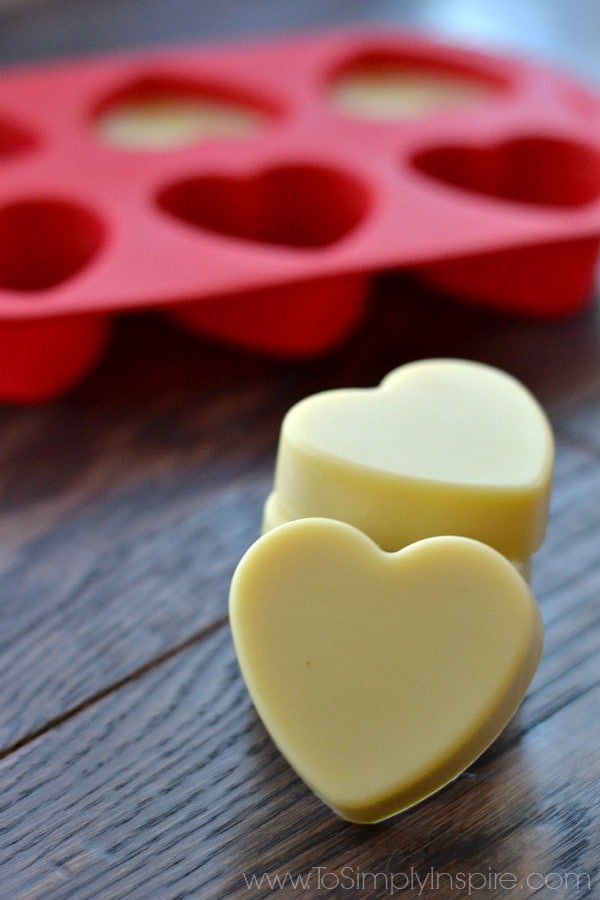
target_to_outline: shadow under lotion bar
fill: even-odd
[[[342,817],[358,823],[377,822],[413,805],[451,781],[488,747],[516,710],[535,672],[542,650],[542,629],[538,606],[525,581],[501,554],[481,543],[462,537],[433,537],[394,553],[385,552],[356,528],[328,519],[301,519],[276,528],[261,537],[247,552],[234,574],[230,596],[231,627],[240,667],[254,704],[268,731],[290,764],[320,798]]]
[[[263,531],[302,517],[324,517],[347,522],[364,532],[384,550],[395,551],[421,539],[441,535],[458,535],[485,542],[526,571],[531,556],[542,543],[546,527],[553,469],[553,438],[546,416],[533,396],[512,376],[489,366],[463,360],[439,359],[411,363],[394,370],[377,388],[332,390],[306,398],[289,410],[282,425],[273,491],[265,506]]]

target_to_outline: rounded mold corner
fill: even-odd
[[[328,165],[297,163],[270,166],[243,176],[203,175],[182,180],[161,189],[156,196],[157,205],[172,221],[248,245],[261,245],[272,251],[274,247],[300,251],[317,251],[328,248],[345,238],[366,219],[372,205],[372,191],[356,176]]]
[[[182,303],[170,307],[164,311],[180,325],[202,336],[250,351],[278,357],[302,358],[324,354],[345,341],[359,326],[367,309],[369,280],[367,275],[353,274],[310,280],[305,282],[267,288],[211,300]]]
[[[219,81],[205,80],[179,74],[155,73],[150,72],[140,75],[116,87],[92,107],[89,120],[99,142],[114,150],[134,152],[162,152],[176,149],[209,140],[238,140],[262,134],[272,123],[284,115],[284,103]]]
[[[76,314],[27,320],[0,320],[0,400],[7,403],[32,404],[51,400],[65,393],[79,382],[101,359],[109,341],[111,329],[111,317],[104,314]]]
[[[492,62],[469,61],[467,54],[457,58],[456,52],[449,52],[442,47],[431,48],[397,49],[366,46],[337,61],[325,74],[324,80],[327,103],[337,114],[350,118],[391,123],[423,117],[450,110],[477,108],[511,89],[511,81],[505,72],[500,73]]]
[[[45,292],[58,287],[90,265],[100,251],[105,241],[107,230],[104,222],[92,209],[72,201],[38,195],[11,201],[0,207],[0,290],[12,292],[12,302],[19,302],[19,295],[27,295],[28,300],[43,297]]]
[[[517,136],[497,143],[453,144],[436,146],[420,150],[411,159],[412,168],[433,182],[469,194],[528,207],[571,210],[593,203],[600,197],[600,150],[593,145],[560,137],[533,135]]]
[[[34,132],[25,126],[4,115],[4,113],[0,112],[0,163],[18,158],[35,150],[40,146],[41,142]]]
[[[432,263],[413,270],[414,274],[430,286],[458,299],[511,314],[537,318],[556,318],[576,312],[588,303],[593,296],[600,244],[599,238],[595,236],[565,241],[539,244]]]

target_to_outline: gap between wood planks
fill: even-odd
[[[0,750],[0,760],[2,760],[116,692],[172,659],[180,653],[209,637],[228,624],[229,618],[225,613],[209,625],[195,632],[187,638],[133,670],[121,678],[86,698]],[[514,736],[505,741],[497,753],[489,748],[490,758],[500,755],[520,740],[523,734],[554,715],[558,710],[569,705],[594,688],[595,683],[569,697],[566,702],[558,706],[552,706],[543,716],[534,718],[525,730],[519,729]],[[592,441],[571,434],[568,429],[568,424],[553,425],[556,440],[600,458],[600,448]]]
[[[49,720],[40,727],[32,731],[0,750],[0,761],[57,727],[141,677],[198,643],[215,633],[228,623],[229,615],[223,615],[207,626],[194,633],[183,641],[170,648],[108,686],[84,699],[59,715]]]
[[[49,721],[42,726],[9,745],[0,751],[0,761],[59,726],[138,679],[214,634],[229,623],[229,615],[224,615],[208,626],[198,631],[186,639],[102,690],[97,692]],[[502,741],[495,753],[493,743],[485,753],[486,761],[499,757],[520,741],[524,734],[532,730],[600,685],[600,681],[589,684],[579,691],[569,695],[564,702],[550,705],[545,714],[534,716],[525,728],[518,728],[513,735]]]

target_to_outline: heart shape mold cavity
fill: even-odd
[[[282,526],[259,539],[244,556],[234,575],[230,597],[231,626],[241,671],[260,717],[284,756],[314,792],[342,817],[355,822],[375,822],[401,811],[440,789],[473,762],[497,736],[517,708],[535,672],[542,651],[542,627],[538,607],[526,583],[503,556],[483,544],[460,537],[431,538],[389,555],[363,534],[346,524],[322,519],[307,519]]]
[[[476,194],[532,206],[562,208],[572,208],[587,205],[600,197],[600,154],[595,147],[563,139],[531,136],[524,136],[494,145],[458,145],[442,146],[420,152],[413,161],[417,169],[438,181]]]
[[[328,167],[299,164],[278,166],[244,177],[202,176],[181,181],[164,189],[158,196],[159,206],[172,216],[187,224],[231,238],[264,245],[313,250],[330,246],[343,238],[363,220],[370,206],[370,192],[359,180],[347,173]]]
[[[533,396],[512,376],[486,365],[467,361],[442,359],[417,361],[394,370],[377,389],[335,389],[305,399],[289,410],[282,425],[273,492],[266,503],[263,531],[293,519],[316,516],[341,520],[361,529],[386,551],[397,550],[419,539],[452,533],[484,542],[514,561],[526,563],[544,539],[553,469],[553,438],[546,416]]]
[[[235,243],[242,253],[325,253],[352,232],[367,217],[371,203],[370,191],[353,175],[327,167],[300,164],[275,166],[245,177],[201,176],[168,185],[157,197],[158,205],[176,221]],[[185,326],[201,334],[234,344],[279,355],[302,357],[324,352],[346,338],[359,323],[367,303],[368,278],[360,272],[305,279],[285,285],[261,288],[213,300],[172,306],[169,314]]]
[[[20,200],[0,207],[0,289],[26,293],[41,292],[54,288],[77,274],[90,264],[100,251],[106,239],[106,226],[93,211],[79,204],[51,198],[40,199],[36,198]]]
[[[440,185],[458,191],[480,203],[503,203],[520,217],[546,215],[581,215],[600,198],[600,153],[594,145],[560,138],[528,135],[494,144],[440,146],[420,151],[413,160],[416,169]],[[598,257],[598,236],[590,235],[538,243],[434,262],[418,267],[418,271],[427,283],[454,296],[521,314],[555,316],[571,312],[587,301],[593,291]]]

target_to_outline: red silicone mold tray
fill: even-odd
[[[359,31],[337,33],[265,44],[131,55],[4,72],[0,87],[0,397],[16,401],[54,396],[72,385],[97,359],[105,347],[111,315],[120,310],[155,307],[202,334],[259,351],[294,356],[317,354],[340,342],[360,321],[372,272],[409,267],[438,287],[476,302],[522,314],[543,316],[569,313],[591,296],[600,232],[600,102],[585,89],[549,69],[432,42],[409,35]]]

